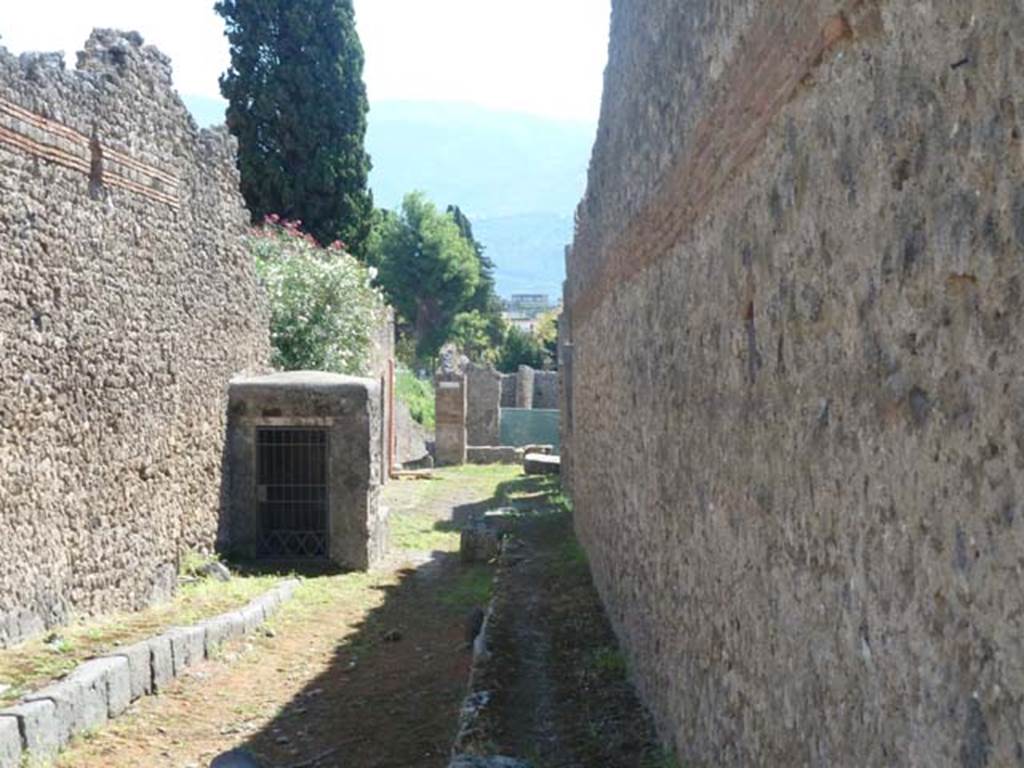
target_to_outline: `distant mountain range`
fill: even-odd
[[[422,190],[441,207],[456,203],[471,218],[476,236],[494,262],[499,294],[545,293],[554,298],[560,296],[564,270],[564,247],[572,240],[574,210],[585,188],[586,171],[596,126],[591,123],[558,121],[522,114],[495,111],[469,104],[432,102],[377,102],[371,106],[367,144],[374,166],[370,179],[377,206],[397,208],[406,192]],[[223,121],[224,103],[215,99],[185,97],[186,104],[201,126]]]

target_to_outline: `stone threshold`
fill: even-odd
[[[282,582],[241,609],[223,614],[190,626],[172,628],[159,635],[119,649],[111,654],[84,662],[62,679],[23,697],[16,706],[0,710],[0,768],[19,768],[24,757],[51,762],[74,736],[93,731],[121,715],[140,697],[160,693],[187,668],[210,657],[215,649],[228,640],[246,635],[258,628],[292,597],[299,581],[293,579]]]

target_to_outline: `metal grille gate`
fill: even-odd
[[[260,557],[286,559],[323,559],[328,555],[327,430],[300,428],[258,428],[257,433],[257,475],[262,533]]]

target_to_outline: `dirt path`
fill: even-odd
[[[676,763],[660,749],[650,718],[639,703],[627,677],[627,667],[592,583],[585,555],[573,536],[570,517],[559,504],[557,484],[546,479],[522,478],[505,488],[521,510],[498,575],[497,597],[489,642],[494,655],[481,672],[475,689],[492,692],[492,703],[485,711],[472,747],[482,753],[495,753],[527,759],[537,768],[669,768]]]
[[[293,601],[270,623],[268,632],[225,648],[221,656],[198,667],[163,695],[138,701],[129,714],[91,737],[77,740],[58,765],[88,768],[207,766],[216,755],[241,746],[264,760],[269,767],[426,768],[446,765],[470,661],[464,642],[464,619],[470,608],[488,598],[492,571],[486,567],[465,568],[457,562],[457,518],[492,504],[496,486],[517,474],[511,468],[467,468],[443,473],[438,481],[397,483],[388,487],[384,502],[391,508],[393,537],[399,551],[391,567],[375,573],[321,576],[304,580]]]

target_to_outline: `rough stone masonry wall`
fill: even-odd
[[[66,71],[58,57],[12,56],[0,48],[0,501],[0,646],[79,613],[138,607],[165,596],[173,588],[179,554],[191,548],[211,549],[218,534],[227,382],[235,372],[262,367],[268,357],[266,304],[239,239],[247,223],[238,190],[233,145],[224,134],[198,131],[172,88],[169,61],[134,35],[94,32],[75,71]]]
[[[686,765],[1011,765],[1024,759],[1024,297],[1024,8],[1011,0],[794,0],[783,4],[742,0],[615,0],[603,112],[569,272],[573,354],[573,487],[577,525],[640,688]]]
[[[543,371],[537,370],[534,374],[533,397],[532,405],[534,409],[557,409],[559,405],[559,373],[555,371]]]

